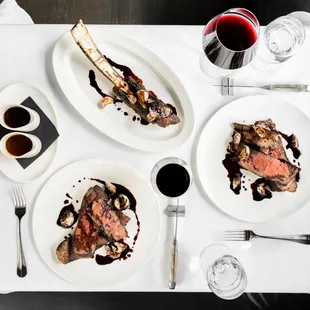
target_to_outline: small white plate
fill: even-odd
[[[251,96],[242,98],[232,102],[222,108],[210,119],[203,130],[198,144],[197,155],[197,167],[199,178],[204,189],[207,194],[217,207],[228,214],[238,219],[249,222],[256,222],[261,223],[282,218],[289,215],[298,210],[309,200],[310,196],[309,186],[310,174],[310,145],[309,141],[310,125],[310,121],[308,117],[296,107],[282,100],[269,96],[260,96]],[[284,192],[282,193],[274,192],[272,199],[266,199],[260,202],[253,201],[250,184],[259,177],[243,169],[242,172],[246,177],[244,186],[248,189],[241,191],[240,195],[235,195],[231,190],[229,186],[229,180],[227,177],[227,172],[222,163],[226,153],[226,149],[231,139],[232,131],[231,122],[248,123],[253,123],[258,120],[262,120],[270,118],[275,122],[277,129],[285,133],[290,134],[294,133],[298,138],[302,154],[299,160],[301,167],[301,178],[298,184],[298,190],[294,193]],[[293,159],[290,149],[287,153],[291,163]]]
[[[130,147],[146,151],[161,151],[178,147],[187,141],[194,129],[194,114],[190,99],[184,86],[174,72],[154,53],[138,43],[125,37],[119,36],[114,33],[106,32],[100,28],[90,27],[90,32],[99,49],[106,55],[116,62],[130,67],[144,82],[147,88],[154,91],[162,100],[175,106],[182,121],[178,124],[163,128],[156,125],[143,126],[137,121],[132,120],[135,113],[122,102],[116,105],[128,113],[128,117],[119,111],[113,104],[100,111],[97,105],[102,98],[89,84],[88,74],[90,69],[95,71],[98,84],[102,89],[104,93],[112,94],[113,85],[91,63],[76,44],[70,33],[63,35],[55,46],[53,54],[53,65],[56,77],[61,88],[71,104],[87,121],[103,133],[115,140]]]
[[[155,194],[151,187],[137,171],[127,166],[101,160],[86,160],[73,163],[56,172],[46,183],[39,194],[34,207],[32,224],[34,237],[37,248],[43,259],[52,270],[61,277],[73,283],[84,286],[100,286],[116,284],[127,279],[143,267],[150,259],[157,246],[160,233],[161,219],[159,207]],[[100,184],[88,178],[95,178],[120,184],[128,188],[137,200],[137,212],[140,222],[140,232],[131,257],[126,260],[116,261],[109,265],[99,266],[94,259],[83,259],[64,265],[59,262],[56,256],[56,248],[68,233],[72,234],[74,230],[60,228],[56,223],[60,211],[64,205],[67,192],[73,199],[76,212],[80,207],[81,201],[89,187]],[[135,216],[132,211],[126,211],[131,220],[126,227],[129,237],[126,241],[131,247],[137,229]],[[101,254],[104,249],[99,249],[96,253]]]
[[[56,154],[58,143],[57,139],[41,156],[25,169],[23,169],[17,161],[4,155],[1,151],[0,154],[0,171],[9,178],[17,182],[24,183],[29,182],[37,178],[43,174],[51,164]],[[13,84],[7,87],[0,92],[0,109],[5,105],[22,103],[26,98],[31,97],[54,125],[58,130],[58,125],[55,111],[52,105],[46,96],[38,89],[30,85],[19,83]]]

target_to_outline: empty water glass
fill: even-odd
[[[230,251],[225,247],[221,245],[212,245],[207,247],[202,251],[201,256],[201,265],[204,276],[206,279],[209,287],[211,291],[215,293],[220,298],[229,300],[237,298],[245,291],[247,284],[247,277],[245,272],[241,264],[235,257],[231,255]]]
[[[269,24],[268,24],[263,33],[262,39],[259,45],[259,49],[256,58],[251,65],[255,69],[259,71],[268,71],[274,69],[279,64],[291,58],[301,47],[305,39],[305,30],[303,25],[297,18],[290,16],[284,16],[278,18]]]

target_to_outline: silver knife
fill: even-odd
[[[224,88],[228,87],[235,88],[233,87],[244,88],[258,88],[262,89],[275,91],[292,92],[310,92],[310,85],[302,84],[269,84],[261,86],[257,85],[214,85],[212,86],[226,87]]]
[[[171,249],[170,256],[170,263],[169,282],[169,289],[175,289],[176,285],[176,274],[178,255],[178,246],[177,239],[178,219],[178,215],[179,203],[179,199],[177,199],[176,216],[175,229],[174,236]]]

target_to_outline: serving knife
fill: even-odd
[[[310,85],[304,84],[276,84],[256,85],[224,85],[216,84],[215,86],[227,88],[235,88],[233,87],[241,88],[257,88],[274,91],[293,92],[310,92]]]
[[[175,227],[174,236],[171,249],[170,256],[170,263],[169,282],[169,289],[175,289],[176,285],[176,272],[178,256],[178,246],[177,237],[178,223],[179,199],[177,199],[177,205],[175,213],[176,212],[175,217],[176,215]]]

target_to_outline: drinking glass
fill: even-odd
[[[191,184],[193,178],[190,166],[183,160],[179,158],[175,157],[168,157],[163,159],[156,163],[151,172],[151,182],[153,187],[156,192],[163,196],[167,198],[176,198],[184,194]],[[181,195],[177,196],[170,196],[166,195],[158,188],[157,179],[158,172],[165,166],[170,164],[176,164],[181,166],[187,171],[189,180],[188,185],[188,186],[185,190]],[[177,180],[173,183],[172,182],[171,187],[175,187],[179,185],[177,181],[181,180]]]
[[[303,24],[296,18],[292,16],[284,16],[278,18],[269,24],[268,24],[263,33],[263,38],[258,50],[257,59],[252,63],[252,67],[256,70],[261,71],[268,71],[274,69],[278,65],[292,57],[300,48],[302,46],[305,39],[305,30]]]
[[[203,31],[202,45],[203,49],[200,59],[200,65],[203,72],[207,75],[212,78],[224,77],[229,75],[235,70],[242,68],[251,62],[255,57],[258,43],[260,28],[259,22],[253,13],[243,8],[234,8],[216,16],[206,25]]]
[[[229,249],[219,244],[215,244],[206,247],[202,252],[200,257],[202,270],[205,278],[211,291],[215,293],[220,298],[229,300],[237,298],[245,291],[247,284],[247,277],[245,272],[242,266],[238,260],[231,253]]]

